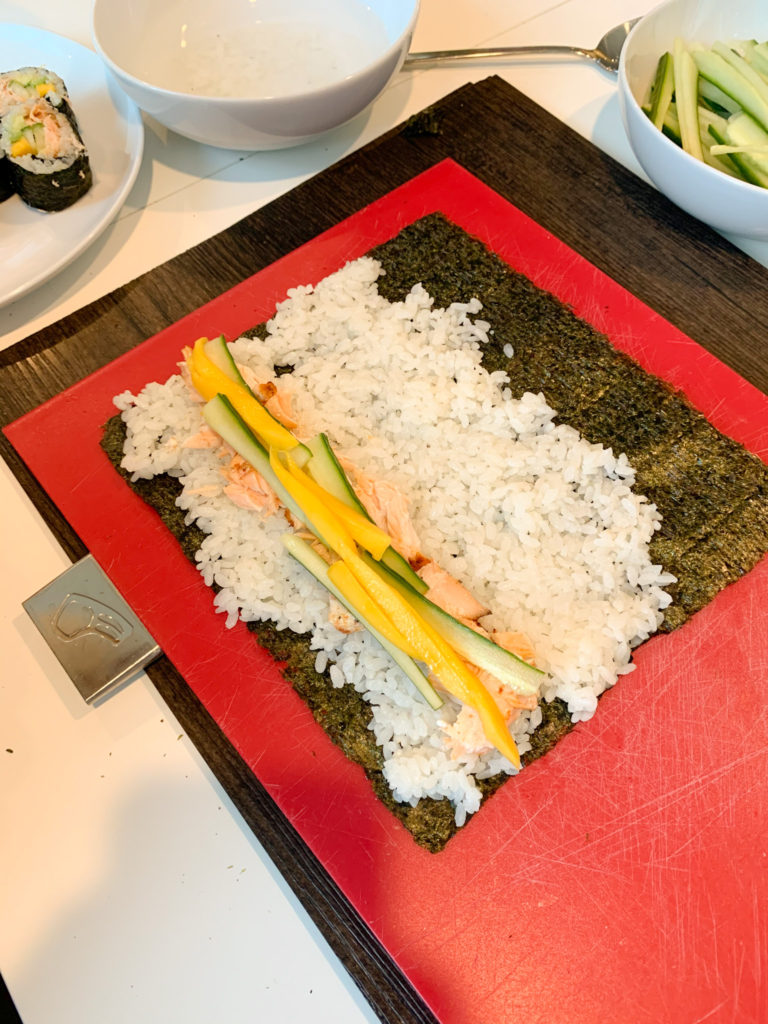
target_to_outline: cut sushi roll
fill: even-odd
[[[54,107],[69,113],[68,104],[69,99],[66,87],[63,81],[57,74],[43,67],[24,67],[0,73],[0,117],[4,116],[13,107],[43,98]]]
[[[33,207],[48,212],[61,210],[71,205],[91,188],[92,176],[87,151],[72,117],[65,112],[55,109],[44,96],[33,102],[22,103],[10,108],[0,122],[0,154],[8,162],[11,184],[24,202]]]

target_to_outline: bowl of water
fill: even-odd
[[[166,127],[193,140],[214,146],[253,151],[297,146],[344,124],[365,110],[381,93],[406,57],[418,13],[419,0],[162,0],[95,0],[92,26],[94,46],[121,88],[145,111]]]

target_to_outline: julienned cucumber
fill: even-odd
[[[765,160],[768,155],[768,135],[745,113],[731,118],[724,124],[710,124],[707,129],[717,145],[743,148],[743,152],[730,152],[727,157],[738,167],[740,176],[745,180],[768,189],[768,165]],[[748,152],[749,148],[761,145],[767,152],[761,161],[754,155]]]
[[[692,56],[699,74],[720,89],[763,126],[768,128],[768,86],[762,80],[758,73],[754,73],[762,89],[754,81],[747,78],[744,72],[750,70],[749,66],[741,57],[738,64],[731,63],[721,52],[703,49],[693,49]],[[733,52],[733,58],[738,56]]]
[[[251,389],[240,372],[223,335],[207,341],[204,346],[205,354],[217,368],[231,380],[242,387],[257,400],[264,410],[272,419],[276,423],[280,423],[266,407],[264,403]],[[297,440],[297,447],[292,450],[292,457],[302,467],[309,458],[310,454],[306,446]],[[284,425],[279,424],[283,430],[288,430]]]
[[[703,160],[702,144],[698,121],[697,67],[690,53],[684,46],[681,40],[676,39],[674,51],[674,70],[675,98],[683,149],[699,160]]]
[[[338,600],[346,607],[377,640],[416,687],[432,709],[438,709],[443,702],[415,661],[392,644],[375,629],[367,620],[364,615],[345,598],[328,577],[328,566],[324,559],[305,541],[294,534],[283,535],[283,543],[290,555],[302,565]]]
[[[335,497],[369,519],[371,518],[356,494],[343,468],[339,462],[326,435],[321,432],[306,443],[312,457],[305,467],[316,482]],[[381,560],[387,567],[406,580],[422,594],[429,588],[414,571],[406,559],[391,546],[384,553]]]
[[[312,455],[311,461],[307,466],[307,470],[316,482],[350,507],[367,517],[368,513],[358,498],[337,458],[327,437],[323,432],[316,435],[306,443]]]
[[[665,53],[661,56],[643,109],[656,126],[691,155],[722,171],[739,177],[752,184],[768,188],[768,153],[762,135],[768,132],[768,44],[747,40],[713,43],[709,48],[697,43],[686,43],[677,39],[673,54]],[[674,92],[669,94],[670,78],[674,83]]]
[[[239,384],[252,394],[253,393],[242,376],[232,355],[223,335],[207,341],[204,347],[205,354],[229,379]]]
[[[673,60],[672,55],[667,52],[660,58],[655,77],[651,87],[649,116],[654,125],[661,130],[675,90]]]
[[[271,467],[268,453],[251,429],[238,414],[227,397],[219,394],[207,402],[203,409],[203,416],[207,424],[263,477],[281,501],[299,521],[306,523],[306,516],[280,482]]]
[[[410,587],[399,577],[382,566],[364,552],[362,558],[406,599],[413,609],[444,638],[447,643],[463,658],[479,668],[487,671],[519,693],[538,694],[544,673],[456,619],[430,600]]]

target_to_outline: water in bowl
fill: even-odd
[[[170,9],[157,33],[162,45],[147,48],[134,60],[133,74],[164,89],[204,96],[261,98],[298,94],[327,86],[360,70],[387,46],[387,34],[383,23],[370,9],[355,0],[336,0],[323,7],[323,17],[318,19],[316,7],[305,18],[255,17],[236,26],[226,27],[216,20],[216,4],[209,4],[207,15],[192,22],[181,22]]]

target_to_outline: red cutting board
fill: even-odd
[[[332,745],[244,627],[227,631],[197,573],[155,515],[121,481],[99,449],[100,427],[113,412],[112,395],[173,373],[182,346],[200,334],[233,336],[269,316],[291,285],[312,283],[392,236],[411,221],[437,209],[568,304],[648,369],[681,388],[717,427],[765,458],[768,452],[768,398],[451,160],[442,162],[10,425],[7,436],[221,728],[443,1024],[646,1022],[763,1024],[768,1018],[768,803],[766,681],[768,674],[767,560],[672,635],[655,637],[636,654],[637,669],[601,700],[598,713],[501,789],[439,855],[428,855],[375,799],[363,774]]]

